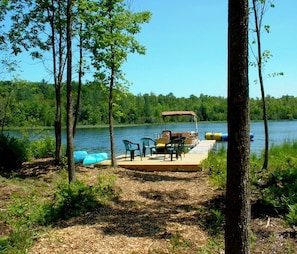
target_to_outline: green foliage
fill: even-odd
[[[202,162],[202,168],[208,172],[210,176],[210,181],[216,186],[223,189],[226,187],[227,167],[227,151],[225,147],[224,146],[220,146],[217,151],[211,151],[209,154],[208,158]]]
[[[48,224],[58,220],[63,220],[68,219],[72,217],[80,216],[86,212],[91,210],[97,207],[101,206],[116,196],[116,193],[114,189],[115,176],[111,176],[107,177],[101,174],[98,178],[98,183],[94,186],[90,186],[81,181],[73,182],[69,184],[66,182],[62,182],[57,185],[57,190],[52,200],[44,205],[43,210],[44,212],[40,218],[40,224]]]
[[[296,197],[297,189],[297,160],[296,156],[297,152],[297,142],[290,143],[286,142],[280,146],[273,146],[269,151],[269,163],[270,165],[268,171],[260,172],[258,175],[259,180],[264,187],[261,191],[263,201],[274,206],[277,211],[281,214],[285,214],[290,213],[290,224],[292,224],[294,220],[291,218],[294,218],[294,206],[291,206],[297,203],[297,195]],[[296,226],[297,221],[295,221]]]
[[[188,240],[183,238],[181,230],[177,229],[176,229],[174,233],[172,235],[170,239],[170,253],[182,253],[183,248],[185,248],[190,247],[192,243]]]
[[[13,201],[9,206],[4,216],[5,216],[6,223],[13,226],[16,231],[26,230],[32,227],[36,226],[36,224],[39,219],[39,213],[42,209],[42,205],[39,201],[39,197],[37,193],[32,192],[28,193],[29,191],[24,190],[24,194],[25,193],[30,195],[24,195],[22,194],[18,195],[14,195],[12,199]]]
[[[30,142],[30,148],[29,148],[31,156],[32,157],[36,159],[41,158],[53,157],[55,153],[55,140],[52,138],[48,136],[45,137],[45,138],[38,140],[34,140]]]
[[[291,226],[296,225],[297,225],[297,204],[291,204],[293,205],[288,205],[289,211],[287,215],[286,216],[286,223]]]
[[[39,199],[39,194],[34,191],[36,190],[24,187],[22,192],[18,195],[15,195],[12,197],[12,201],[6,209],[2,212],[0,216],[3,221],[11,228],[10,234],[4,238],[0,239],[0,254],[2,250],[4,254],[5,253],[26,253],[26,249],[31,246],[34,241],[35,234],[38,232],[37,227],[37,223],[39,219],[40,211],[42,211],[42,205]]]
[[[80,216],[93,209],[98,208],[104,205],[109,201],[117,197],[118,193],[114,187],[116,177],[113,175],[107,176],[99,174],[97,182],[93,187],[81,181],[79,181],[69,184],[63,180],[58,181],[56,190],[51,190],[48,184],[40,182],[37,187],[32,188],[32,182],[26,184],[21,180],[14,178],[7,180],[16,185],[20,186],[22,191],[12,197],[12,201],[0,214],[1,221],[10,228],[10,234],[4,237],[0,237],[0,253],[26,253],[26,251],[33,243],[36,238],[36,234],[39,234],[44,228],[42,226],[51,224],[59,220],[68,219],[74,216]],[[60,177],[64,179],[67,177],[64,171]]]
[[[201,251],[197,253],[205,254],[222,253],[223,253],[224,247],[224,241],[223,234],[209,239],[207,245],[202,247]]]
[[[261,193],[262,195],[262,199],[267,203],[273,205],[278,212],[285,215],[287,219],[288,224],[293,225],[297,225],[296,214],[296,209],[295,205],[297,202],[297,160],[296,156],[297,152],[297,142],[295,142],[291,145],[285,142],[282,146],[275,146],[270,149],[269,162],[271,165],[268,172],[263,172],[259,176],[261,180],[263,186],[265,186]]]
[[[261,199],[266,204],[273,206],[275,210],[277,210],[279,214],[285,216],[289,225],[297,225],[296,215],[297,191],[297,160],[296,156],[297,152],[297,142],[286,142],[279,146],[274,146],[269,149],[269,167],[266,171],[261,171],[263,155],[258,157],[254,154],[251,155],[250,163],[251,179],[251,187],[255,198]],[[225,147],[221,147],[218,151],[212,151],[207,159],[202,164],[204,170],[208,170],[210,177],[210,181],[215,185],[222,189],[226,188],[226,161],[227,155]]]
[[[20,166],[23,162],[27,161],[28,157],[26,146],[26,140],[22,140],[18,138],[14,137],[10,137],[9,135],[1,135],[0,133],[0,152],[1,156],[0,165],[0,170],[9,171],[10,171]]]
[[[31,141],[29,141],[25,134],[24,138],[11,137],[8,135],[0,135],[0,151],[1,155],[0,166],[0,170],[9,171],[20,167],[23,162],[33,159],[53,157],[55,152],[55,140],[49,136],[45,136],[41,138]]]
[[[225,220],[225,218],[221,211],[216,209],[211,209],[210,211],[211,213],[210,220],[209,224],[213,226],[211,226],[211,231],[213,235],[218,235],[216,234],[222,233],[223,229],[223,225]]]
[[[114,102],[117,114],[114,115],[115,123],[123,124],[152,123],[160,123],[162,120],[160,112],[179,109],[190,109],[195,111],[200,121],[226,121],[227,111],[227,98],[210,96],[201,94],[200,96],[192,95],[188,98],[178,98],[171,94],[165,95],[145,94],[136,96],[126,91],[119,89],[115,89],[114,93],[117,95]],[[55,89],[53,84],[22,82],[17,82],[13,84],[6,82],[0,82],[0,112],[3,104],[6,100],[9,87],[13,87],[14,91],[10,103],[10,107],[5,118],[5,126],[53,126],[55,115]],[[108,98],[106,88],[102,82],[97,81],[84,84],[82,88],[82,105],[79,117],[78,125],[99,125],[108,124]],[[284,96],[280,98],[275,98],[268,96],[266,97],[267,109],[267,115],[269,120],[290,120],[297,119],[297,98],[292,96]],[[250,112],[252,120],[263,120],[262,103],[260,99],[250,99]],[[62,119],[66,119],[65,111],[62,111]],[[74,84],[74,89],[76,94],[78,84]],[[4,114],[0,113],[0,119],[4,119]],[[188,119],[178,119],[188,121]],[[62,97],[65,98],[65,93]]]

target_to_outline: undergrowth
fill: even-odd
[[[51,190],[49,185],[44,184],[41,189],[39,188],[23,184],[22,190],[13,195],[12,200],[0,215],[0,218],[3,224],[10,228],[10,234],[4,237],[0,237],[0,253],[26,253],[26,249],[33,243],[39,233],[47,228],[43,226],[50,226],[60,220],[66,220],[77,216],[81,216],[85,213],[93,209],[99,208],[118,196],[118,192],[114,189],[115,179],[114,175],[107,176],[103,175],[99,175],[96,184],[92,186],[84,182],[78,181],[68,184],[66,180],[68,178],[64,176],[58,181],[55,190]],[[22,180],[11,179],[7,181],[17,181],[21,182]]]
[[[264,204],[273,206],[280,216],[284,217],[288,225],[292,226],[297,225],[297,174],[297,142],[286,142],[279,146],[272,146],[269,150],[269,162],[267,170],[262,170],[263,154],[259,156],[255,154],[251,154],[250,163],[250,171],[251,187],[254,198],[261,200]],[[210,152],[209,158],[205,160],[202,165],[203,169],[209,173],[211,182],[216,186],[222,189],[226,189],[227,169],[227,152],[226,148],[222,146],[219,150]]]

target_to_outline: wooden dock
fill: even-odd
[[[151,156],[141,157],[136,155],[134,160],[130,162],[130,157],[128,153],[127,158],[123,155],[117,157],[117,162],[119,167],[136,170],[151,171],[201,171],[201,162],[208,157],[209,152],[214,146],[216,141],[212,140],[201,140],[197,146],[188,153],[181,156],[183,158],[176,160],[175,156],[171,162],[170,157],[168,154],[164,156],[164,154],[154,154]],[[109,166],[111,162],[108,160],[100,163],[100,165]]]

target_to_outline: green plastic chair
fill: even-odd
[[[173,159],[173,154],[177,155],[176,156],[177,161],[179,157],[181,160],[182,158],[182,156],[181,156],[184,151],[184,145],[186,138],[184,137],[180,137],[182,138],[177,138],[173,140],[167,144],[166,145],[165,149],[166,151],[164,155],[164,160],[165,158],[166,153],[170,154],[170,158],[172,162]]]
[[[125,146],[126,151],[125,158],[126,160],[127,154],[129,151],[130,153],[130,159],[131,161],[134,160],[135,156],[135,151],[139,151],[139,154],[142,161],[142,158],[140,146],[138,143],[135,143],[128,140],[123,140],[123,142]]]
[[[141,138],[142,144],[142,154],[144,158],[146,155],[146,149],[149,149],[150,151],[150,153],[151,157],[153,153],[156,152],[157,147],[156,146],[156,141],[155,141],[152,139],[148,137],[143,137],[145,138]]]

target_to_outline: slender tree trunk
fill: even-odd
[[[261,92],[262,103],[263,117],[264,124],[265,138],[264,160],[263,164],[262,169],[267,169],[268,167],[268,163],[269,143],[268,122],[267,117],[266,105],[264,88],[264,84],[262,72],[262,57],[261,36],[261,28],[260,26],[258,17],[256,0],[252,0],[253,5],[253,9],[255,21],[256,30],[257,44],[257,51],[258,55],[257,64],[258,74]],[[261,4],[263,3],[258,3]]]
[[[47,13],[50,21],[51,31],[51,43],[52,47],[53,67],[53,71],[55,87],[56,103],[56,110],[54,126],[55,130],[56,147],[55,154],[55,159],[57,164],[60,163],[62,156],[62,148],[61,150],[62,142],[62,119],[61,106],[62,80],[63,67],[62,58],[63,54],[62,47],[62,37],[63,35],[62,28],[58,29],[59,42],[57,46],[59,47],[58,54],[58,62],[57,62],[56,39],[56,29],[54,21],[55,21],[56,17],[55,13],[58,12],[58,19],[61,15],[61,6],[58,2],[58,10],[55,9],[55,1],[53,0],[51,2],[51,6],[47,8]],[[59,63],[59,69],[57,67]]]
[[[112,66],[111,71],[110,85],[109,94],[109,126],[110,136],[111,154],[111,166],[113,167],[117,167],[117,162],[115,154],[115,146],[114,139],[113,120],[113,96],[114,78],[114,69]]]
[[[263,164],[262,169],[266,169],[268,168],[269,156],[269,138],[268,123],[266,107],[266,104],[264,90],[263,82],[261,85],[262,103],[264,125],[265,137],[265,141],[264,156],[264,160]]]
[[[79,56],[80,54],[79,61],[79,68],[78,87],[76,104],[74,120],[73,129],[73,138],[75,135],[76,129],[78,121],[79,116],[79,112],[81,103],[81,90],[82,86],[83,68],[83,40],[82,36],[80,36],[79,51]],[[82,24],[80,24],[80,31],[82,34]]]
[[[55,154],[55,159],[57,164],[60,163],[62,155],[62,151],[61,147],[62,141],[62,137],[61,133],[62,133],[61,114],[61,87],[58,85],[56,85],[56,105],[55,124],[54,122],[55,130],[56,147]]]
[[[69,183],[74,181],[76,180],[74,160],[73,141],[73,112],[72,89],[72,0],[67,0],[67,33],[66,31],[67,37],[67,148],[68,170],[68,177]]]
[[[52,0],[51,3],[51,8],[48,8],[47,13],[48,11],[48,16],[50,21],[51,31],[51,43],[52,47],[53,67],[53,71],[55,87],[56,105],[55,120],[54,124],[55,134],[56,144],[55,155],[55,159],[57,164],[60,163],[61,157],[62,157],[61,146],[62,141],[61,136],[61,128],[62,130],[61,121],[61,87],[58,81],[57,72],[56,50],[56,38],[54,21],[55,17],[54,6],[54,1]]]
[[[228,29],[228,130],[229,136],[228,140],[227,163],[227,179],[226,202],[226,218],[225,241],[225,253],[232,254],[250,253],[250,192],[249,169],[250,142],[249,113],[249,97],[248,74],[248,16],[249,12],[248,5],[248,0],[229,0]]]
[[[111,155],[111,166],[113,167],[117,167],[117,162],[115,154],[115,146],[114,137],[113,118],[113,91],[115,79],[115,64],[114,47],[112,44],[110,47],[111,57],[110,62],[111,66],[110,71],[111,71],[110,78],[109,97],[109,127],[110,135]],[[109,15],[109,19],[112,20],[112,5],[113,5],[112,1],[109,1],[109,9],[108,11]],[[110,29],[110,35],[113,35],[113,27],[111,24]]]

